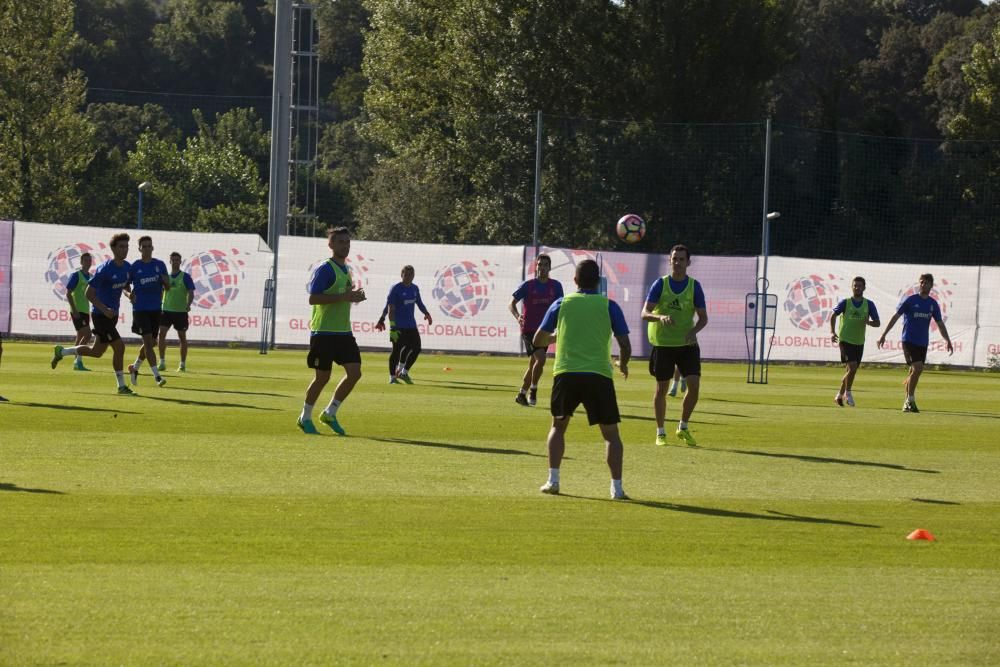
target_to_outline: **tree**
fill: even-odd
[[[51,0],[43,3],[0,2],[0,217],[59,222],[66,220],[79,205],[78,180],[93,157],[93,127],[80,111],[84,99],[86,82],[81,72],[69,70],[68,57],[76,38],[73,28],[73,5],[71,0]]]

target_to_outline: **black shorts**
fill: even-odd
[[[534,346],[533,341],[536,331],[531,331],[529,332],[522,332],[521,336],[525,351],[528,356],[532,356],[539,350],[544,349]]]
[[[185,312],[162,311],[160,318],[160,328],[164,328],[168,329],[172,326],[176,331],[181,332],[186,331],[189,327],[189,314]]]
[[[133,312],[133,320],[131,330],[134,333],[141,336],[151,335],[157,337],[160,324],[160,311],[141,311],[139,312]]]
[[[79,331],[86,327],[90,327],[90,314],[77,311],[75,314],[71,313],[71,318],[76,331]]]
[[[117,317],[113,319],[107,317],[101,313],[92,313],[93,332],[98,340],[108,344],[121,339],[120,335],[116,328],[118,320]]]
[[[685,378],[692,376],[700,376],[701,372],[700,359],[700,347],[695,345],[675,347],[666,347],[654,346],[649,359],[649,374],[655,377],[658,382],[664,382],[672,380],[675,366],[680,369],[681,376]]]
[[[926,360],[926,356],[928,348],[927,346],[921,346],[906,342],[903,342],[902,345],[904,356],[907,365],[911,365],[914,363],[924,363]]]
[[[864,351],[864,345],[858,345],[841,341],[839,345],[842,363],[848,363],[852,362],[860,364],[861,363]]]
[[[351,363],[361,363],[361,354],[353,334],[339,335],[331,335],[321,334],[310,336],[310,348],[307,359],[307,365],[311,368],[326,371],[331,370],[333,363],[342,366]]]
[[[593,373],[563,373],[555,375],[550,403],[550,410],[553,417],[570,417],[581,402],[585,407],[590,425],[600,424],[605,425],[617,424],[621,421],[613,379]]]

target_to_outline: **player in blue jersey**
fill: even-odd
[[[86,290],[91,278],[90,271],[92,264],[92,255],[88,252],[84,252],[80,257],[80,268],[72,274],[67,282],[66,289],[71,319],[76,333],[74,346],[88,345],[92,337],[92,332],[90,326],[90,313],[89,302],[86,297]],[[89,371],[83,364],[81,356],[77,356],[74,363],[74,370],[83,371]]]
[[[177,372],[185,372],[188,346],[186,333],[189,327],[189,314],[195,295],[196,288],[190,274],[181,270],[181,254],[175,251],[170,256],[169,286],[163,294],[162,308],[158,338],[160,363],[159,367],[161,371],[165,370],[166,336],[171,326],[176,330],[179,341],[179,350],[180,360]]]
[[[551,258],[545,254],[539,254],[535,260],[535,278],[522,282],[512,295],[508,308],[519,324],[524,348],[529,357],[528,366],[522,378],[522,384],[514,402],[524,406],[535,406],[537,402],[537,386],[545,365],[547,349],[536,348],[532,342],[536,331],[551,304],[565,295],[560,281],[550,278]],[[518,312],[518,302],[522,303],[522,312]]]
[[[834,399],[837,405],[855,406],[852,390],[853,384],[863,356],[866,327],[880,327],[880,318],[874,302],[863,297],[866,286],[864,277],[858,276],[852,280],[852,295],[850,299],[844,299],[834,308],[830,322],[832,342],[839,343],[842,362],[846,367],[839,390]],[[837,318],[843,316],[838,330]]]
[[[698,401],[700,392],[701,358],[697,335],[708,323],[706,300],[700,282],[689,276],[690,252],[685,245],[675,245],[671,250],[670,259],[671,273],[652,282],[648,291],[641,317],[647,323],[647,336],[653,347],[649,362],[649,371],[656,381],[653,404],[657,430],[655,445],[667,445],[665,426],[668,386],[677,368],[687,384],[675,437],[693,447],[697,444],[687,425]]]
[[[383,314],[376,324],[376,329],[382,332],[385,328],[385,317],[388,316],[390,327],[390,338],[392,349],[389,359],[389,383],[394,384],[400,381],[413,384],[409,373],[422,349],[421,340],[414,313],[415,307],[419,309],[428,325],[432,325],[432,318],[421,299],[419,289],[413,282],[415,271],[412,265],[405,265],[401,272],[402,280],[391,288]]]
[[[92,277],[86,293],[92,308],[91,315],[95,340],[91,346],[78,346],[66,348],[55,346],[51,367],[55,369],[60,360],[66,356],[82,356],[100,358],[110,345],[113,352],[112,362],[118,386],[118,393],[124,395],[134,395],[133,391],[126,386],[124,378],[124,360],[125,346],[117,329],[121,296],[129,281],[130,264],[124,259],[128,255],[129,235],[124,233],[113,235],[110,242],[113,259],[106,261],[99,266]]]
[[[929,332],[931,320],[936,322],[942,337],[946,342],[949,355],[953,354],[954,349],[937,302],[929,295],[934,283],[932,274],[927,273],[919,276],[919,293],[909,296],[901,301],[877,343],[878,348],[883,348],[886,336],[900,317],[904,318],[902,337],[902,344],[905,360],[910,368],[905,382],[906,396],[903,407],[904,412],[919,412],[915,399],[915,391],[924,367],[929,341]]]
[[[316,434],[317,430],[312,420],[312,410],[329,380],[334,362],[344,368],[346,374],[340,381],[328,406],[320,415],[319,419],[339,435],[347,435],[337,419],[337,412],[361,377],[361,355],[355,338],[350,315],[352,304],[363,302],[366,298],[364,289],[356,289],[347,260],[350,251],[351,237],[347,227],[336,227],[328,230],[328,246],[332,252],[332,257],[317,267],[308,285],[309,303],[312,307],[310,347],[306,364],[315,371],[314,379],[308,387],[297,425],[305,434]]]
[[[560,491],[560,467],[565,448],[565,434],[574,411],[582,402],[590,425],[598,424],[606,445],[606,459],[611,475],[610,497],[615,500],[629,500],[622,487],[623,447],[618,428],[620,418],[613,378],[611,354],[611,337],[618,341],[620,352],[618,367],[626,379],[631,352],[628,326],[618,304],[599,293],[600,271],[596,261],[588,259],[577,264],[574,280],[579,291],[556,300],[547,310],[532,341],[533,346],[545,349],[557,337],[557,347],[553,372],[554,378],[550,407],[552,423],[547,440],[549,468],[548,481],[539,489],[543,493],[557,495]]]
[[[129,275],[131,286],[129,296],[133,306],[133,320],[131,330],[142,338],[142,344],[135,362],[128,367],[132,385],[136,385],[142,362],[147,360],[156,383],[162,387],[167,383],[160,375],[156,355],[156,342],[160,326],[161,303],[164,289],[169,288],[170,284],[166,265],[160,260],[152,257],[154,247],[150,236],[141,236],[138,241],[141,258],[131,264]]]

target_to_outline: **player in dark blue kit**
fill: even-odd
[[[132,384],[137,385],[139,371],[143,360],[147,360],[157,384],[162,387],[167,383],[159,374],[155,349],[160,325],[162,294],[170,285],[168,269],[163,261],[152,257],[153,245],[151,237],[142,235],[138,242],[141,255],[141,259],[131,264],[129,275],[131,290],[129,297],[133,305],[133,321],[131,330],[143,339],[136,362],[128,367]]]
[[[402,281],[392,287],[387,298],[387,303],[382,315],[376,325],[376,330],[383,331],[385,327],[385,316],[389,318],[392,349],[389,359],[390,384],[395,384],[399,381],[412,384],[409,373],[421,351],[421,340],[414,313],[415,306],[420,309],[428,325],[432,324],[432,318],[421,299],[419,289],[413,282],[415,272],[412,266],[408,265],[403,267],[401,274]]]
[[[906,397],[902,410],[906,412],[919,413],[915,399],[915,391],[924,367],[929,341],[929,331],[931,319],[935,321],[945,342],[950,356],[954,350],[938,304],[930,295],[933,284],[933,277],[930,273],[919,276],[919,293],[908,297],[902,301],[877,342],[879,348],[883,347],[886,336],[900,317],[904,318],[902,342],[905,361],[909,367],[909,372],[904,385],[906,389]]]
[[[128,253],[129,235],[122,233],[113,236],[110,241],[113,258],[102,263],[93,276],[87,289],[87,297],[92,306],[92,322],[96,341],[90,346],[78,346],[67,348],[55,346],[51,367],[55,369],[60,360],[65,356],[79,355],[100,358],[110,345],[113,351],[112,361],[118,386],[118,394],[134,396],[134,392],[127,387],[124,380],[124,360],[125,346],[117,329],[118,314],[122,292],[129,283],[130,264],[125,259]]]

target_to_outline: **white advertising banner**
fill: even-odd
[[[975,365],[982,367],[988,367],[992,358],[1000,362],[1000,267],[980,267],[979,309],[979,327],[975,349]]]
[[[367,300],[352,307],[353,334],[361,347],[389,349],[388,331],[378,332],[374,327],[385,305],[389,291],[399,280],[402,266],[413,265],[415,272],[414,282],[420,289],[421,297],[434,322],[427,325],[419,311],[415,312],[424,350],[500,352],[517,353],[520,349],[520,330],[507,307],[513,292],[521,282],[524,248],[520,246],[472,246],[375,242],[353,240],[348,260],[356,282],[365,289]],[[276,326],[276,344],[307,345],[309,340],[311,307],[308,303],[308,286],[314,269],[332,256],[326,239],[284,236],[279,243]]]
[[[174,251],[182,255],[181,269],[191,274],[197,292],[190,313],[189,339],[208,341],[259,341],[264,284],[273,261],[273,255],[259,236],[248,234],[215,234],[68,226],[15,222],[12,272],[11,331],[18,334],[72,337],[74,329],[69,316],[65,286],[70,277],[79,267],[79,256],[88,251],[93,257],[94,269],[112,255],[108,244],[112,235],[124,231],[131,235],[128,261],[138,260],[137,239],[146,233],[153,238],[155,256],[169,265],[169,254]],[[118,328],[123,337],[138,337],[131,333],[131,306],[123,297]]]
[[[937,300],[954,346],[954,356],[949,356],[936,324],[932,323],[927,361],[931,364],[973,365],[976,344],[977,312],[979,296],[979,266],[930,266],[770,257],[768,270],[769,292],[777,295],[778,311],[770,358],[774,360],[817,361],[839,361],[839,348],[830,337],[830,317],[835,306],[843,299],[851,296],[851,282],[855,276],[865,277],[867,287],[864,296],[874,302],[881,319],[881,327],[867,329],[864,360],[872,362],[904,363],[901,343],[902,317],[888,334],[885,347],[879,351],[876,342],[902,299],[918,291],[918,277],[924,273],[933,273],[935,284],[930,295]]]

